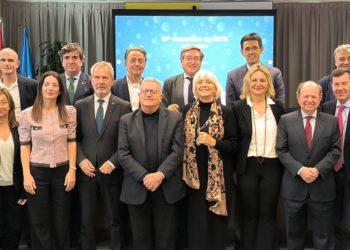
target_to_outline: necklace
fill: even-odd
[[[267,108],[267,104],[265,100],[265,107],[264,130],[264,145],[262,157],[258,155],[257,137],[257,132],[255,120],[255,112],[253,106],[252,109],[252,113],[253,117],[252,117],[255,134],[255,148],[257,160],[259,164],[262,164],[264,160],[266,144],[266,132],[267,116],[266,112]]]

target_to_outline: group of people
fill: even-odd
[[[96,249],[95,219],[101,206],[105,208],[108,218],[110,237],[110,249],[126,248],[129,226],[132,234],[132,249],[226,249],[227,227],[230,219],[238,220],[240,249],[278,249],[279,245],[276,221],[277,206],[281,191],[285,207],[288,249],[305,249],[308,211],[311,215],[314,249],[346,249],[350,247],[349,172],[349,137],[348,122],[350,103],[350,45],[340,45],[335,52],[336,67],[330,78],[334,99],[320,105],[325,85],[309,81],[300,83],[296,95],[300,110],[285,114],[285,89],[280,70],[262,65],[259,58],[263,50],[261,37],[253,32],[241,38],[241,50],[247,64],[228,73],[226,88],[226,105],[220,104],[221,86],[214,72],[200,69],[204,55],[200,48],[191,45],[183,48],[180,54],[180,61],[184,72],[165,81],[163,87],[159,80],[142,75],[147,63],[146,52],[142,47],[131,47],[125,51],[126,76],[115,82],[113,65],[102,60],[91,67],[91,77],[81,71],[84,60],[83,52],[78,44],[67,44],[61,49],[62,64],[66,72],[60,74],[50,71],[43,74],[39,82],[19,76],[16,71],[19,64],[18,53],[8,48],[0,50],[0,208],[2,212],[0,224],[0,249],[17,249],[21,234],[23,207],[27,202],[32,249],[69,249],[73,240],[79,241],[81,249]]]

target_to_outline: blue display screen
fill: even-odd
[[[157,11],[113,10],[114,24],[115,66],[117,79],[124,77],[126,73],[124,58],[125,51],[128,47],[135,46],[139,46],[145,49],[147,53],[147,64],[143,76],[146,77],[154,77],[164,82],[165,79],[183,72],[180,62],[180,53],[183,46],[190,45],[196,45],[201,48],[205,56],[202,63],[202,69],[208,69],[214,72],[217,76],[222,86],[222,90],[225,90],[227,73],[231,70],[245,64],[245,58],[241,55],[240,41],[243,36],[249,33],[254,32],[258,33],[263,39],[263,45],[264,49],[261,59],[263,63],[270,66],[274,66],[274,30],[275,14],[274,10],[252,11],[237,10],[233,11],[168,11],[170,10]]]

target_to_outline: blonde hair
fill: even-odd
[[[255,72],[259,71],[263,73],[266,77],[268,84],[266,95],[267,97],[271,97],[271,98],[275,97],[275,91],[272,80],[271,74],[268,68],[262,65],[261,65],[258,64],[251,67],[246,74],[243,80],[243,86],[242,86],[240,98],[243,99],[247,99],[245,98],[250,97],[250,91],[251,77]]]
[[[214,73],[208,70],[199,70],[195,75],[193,79],[193,92],[195,97],[197,98],[195,90],[197,82],[202,79],[208,79],[212,81],[216,87],[215,99],[216,99],[220,98],[221,94],[221,87],[219,82],[217,78]]]

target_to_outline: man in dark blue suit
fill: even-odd
[[[112,93],[122,99],[127,101],[131,103],[132,110],[135,110],[139,108],[139,98],[138,94],[140,90],[140,86],[143,78],[142,74],[146,66],[146,52],[143,48],[134,46],[136,47],[131,47],[126,50],[124,58],[125,58],[125,66],[127,71],[127,75],[113,83]]]
[[[282,193],[286,210],[287,236],[287,245],[288,249],[304,249],[306,241],[307,215],[309,213],[312,219],[313,230],[313,241],[315,249],[333,249],[333,231],[332,227],[333,213],[333,207],[335,196],[335,187],[333,169],[340,156],[340,137],[337,119],[331,115],[317,111],[322,95],[322,91],[320,86],[316,82],[308,81],[300,84],[297,90],[297,99],[301,109],[281,116],[278,126],[278,132],[276,150],[279,158],[285,169],[283,176]]]
[[[230,106],[236,101],[240,100],[240,92],[243,85],[243,80],[248,70],[248,68],[255,64],[261,64],[260,58],[263,51],[263,46],[261,37],[255,33],[251,33],[246,35],[242,38],[240,42],[241,46],[241,52],[246,60],[246,64],[239,67],[229,72],[227,76],[226,89],[226,105]],[[267,67],[270,71],[272,77],[273,83],[275,89],[276,97],[282,104],[285,104],[285,87],[281,72],[278,68],[272,67]]]
[[[342,44],[337,47],[334,51],[334,56],[335,64],[336,68],[350,68],[350,44]],[[332,75],[327,75],[323,77],[317,82],[321,85],[323,94],[323,98],[321,102],[322,103],[336,99],[335,98],[335,97],[332,90]]]
[[[337,117],[341,136],[342,156],[334,169],[336,192],[334,221],[335,245],[335,249],[350,249],[350,172],[350,123],[349,119],[350,103],[350,68],[338,68],[333,71],[331,75],[332,79],[332,87],[334,95],[336,99],[327,102],[322,105],[322,111],[328,113]]]
[[[94,93],[90,80],[90,76],[82,71],[82,67],[84,62],[84,57],[82,48],[76,43],[69,43],[62,48],[60,52],[62,63],[62,65],[65,70],[65,72],[60,75],[63,83],[65,87],[66,101],[66,105],[73,105],[76,101],[84,98]]]
[[[0,71],[2,72],[0,80],[0,87],[2,87],[9,91],[15,103],[15,109],[16,117],[18,117],[19,112],[24,109],[33,105],[37,92],[37,88],[38,82],[35,80],[21,76],[22,75],[17,74],[17,70],[20,64],[20,59],[19,61],[18,55],[13,49],[5,48],[0,51]]]

